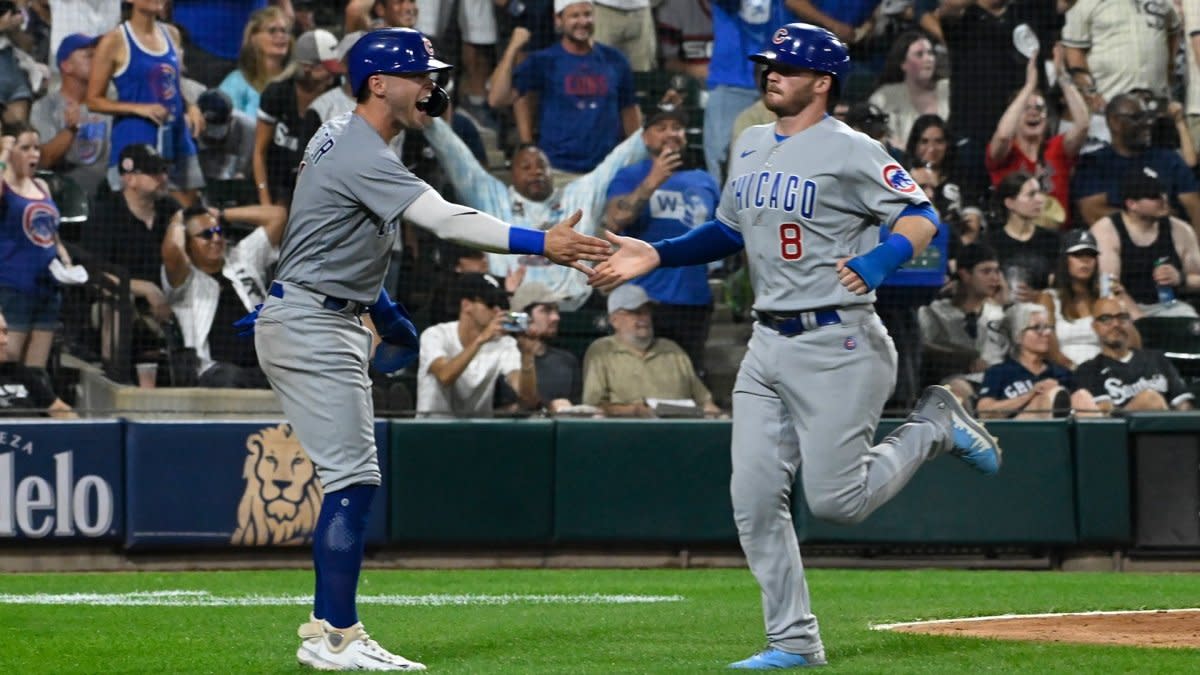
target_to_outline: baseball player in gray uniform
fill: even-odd
[[[741,545],[762,591],[767,649],[729,666],[741,669],[791,668],[827,662],[809,596],[789,505],[798,472],[809,508],[817,518],[857,524],[896,494],[924,461],[949,451],[986,475],[999,471],[1000,446],[945,387],[929,387],[905,423],[878,445],[871,445],[883,406],[896,380],[897,354],[890,336],[873,310],[874,290],[888,275],[926,247],[936,232],[936,216],[919,187],[880,145],[825,113],[850,65],[846,48],[832,33],[813,25],[794,23],[778,28],[765,50],[749,58],[765,66],[760,83],[765,105],[780,117],[776,123],[748,128],[736,142],[716,219],[673,239],[649,243],[608,233],[620,250],[596,268],[592,283],[605,290],[660,266],[679,266],[717,260],[745,248],[755,297],[756,324],[734,388],[731,496]],[[881,242],[873,224],[889,226],[891,234]]]
[[[259,360],[301,444],[311,457],[325,492],[314,535],[315,594],[313,614],[298,630],[302,642],[296,656],[302,664],[325,670],[425,670],[423,665],[387,651],[369,637],[358,620],[355,601],[366,523],[372,497],[381,479],[373,432],[374,416],[367,366],[374,336],[359,317],[366,311],[382,341],[372,362],[384,372],[414,361],[419,341],[409,315],[381,289],[401,217],[446,238],[488,250],[538,255],[591,272],[580,260],[604,260],[611,248],[607,242],[572,231],[579,212],[545,232],[517,228],[469,208],[449,203],[404,167],[387,144],[402,128],[415,129],[444,110],[449,97],[432,80],[432,74],[452,67],[436,58],[429,40],[412,29],[383,29],[365,34],[347,55],[349,78],[358,102],[354,111],[329,119],[306,147],[282,244],[277,276],[260,311],[238,323],[253,328]]]

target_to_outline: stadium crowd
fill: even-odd
[[[987,417],[1024,417],[1191,408],[1193,365],[1179,353],[1200,353],[1197,151],[1200,138],[1200,0],[580,0],[239,0],[0,0],[0,167],[0,410],[67,415],[75,395],[60,363],[64,353],[101,365],[113,380],[147,386],[266,387],[251,341],[239,338],[233,324],[266,296],[305,146],[323,122],[355,107],[345,79],[347,53],[364,31],[385,27],[418,28],[455,71],[437,74],[454,103],[420,133],[402,133],[390,143],[407,167],[444,195],[512,223],[544,229],[580,209],[582,232],[610,230],[650,241],[678,235],[714,217],[731,139],[747,126],[773,121],[759,100],[759,74],[745,57],[766,45],[776,27],[795,20],[821,25],[849,45],[853,61],[831,114],[883,144],[933,204],[942,222],[933,246],[886,281],[876,303],[902,358],[893,403],[904,409],[928,383],[946,382]],[[750,315],[744,260],[654,272],[605,297],[588,286],[584,274],[537,257],[473,252],[406,225],[393,253],[386,287],[412,311],[422,329],[420,362],[396,375],[374,375],[378,410],[427,416],[534,414],[633,416],[718,416],[705,356],[716,306],[730,305],[735,320]]]

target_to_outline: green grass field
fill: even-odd
[[[454,594],[503,595],[608,595],[683,596],[672,602],[623,604],[535,603],[430,606],[360,605],[362,620],[381,644],[443,673],[670,673],[719,672],[727,662],[749,655],[764,645],[758,590],[749,572],[740,570],[366,571],[360,590],[365,596]],[[820,672],[871,673],[1200,673],[1200,655],[1196,651],[1054,645],[894,634],[869,630],[871,623],[1012,613],[1193,607],[1200,604],[1200,579],[1193,575],[1091,574],[1033,572],[813,570],[808,578],[831,664]],[[299,571],[248,572],[0,575],[0,673],[293,673],[305,671],[294,662],[296,626],[308,616],[305,606],[103,606],[12,604],[14,597],[41,594],[206,591],[212,598],[301,595],[310,591],[310,573]]]

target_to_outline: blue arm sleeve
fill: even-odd
[[[508,234],[508,250],[512,253],[521,254],[540,255],[544,253],[545,232],[514,226],[510,226]]]
[[[854,271],[873,291],[889,276],[915,255],[912,244],[907,237],[892,235],[882,242],[869,252],[851,259],[845,265]],[[936,228],[937,218],[936,214],[928,203],[917,205],[909,205],[897,216],[897,220],[910,216],[924,217]]]
[[[936,228],[939,219],[935,211],[929,203],[927,202],[917,205],[911,205],[907,206],[901,211],[896,220],[909,216],[921,216],[927,218]]]
[[[739,251],[744,247],[744,240],[740,233],[716,220],[710,220],[681,236],[656,242],[652,244],[660,257],[660,267],[678,267],[701,264],[722,259]]]

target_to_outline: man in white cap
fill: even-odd
[[[535,282],[521,285],[512,295],[509,305],[513,311],[526,313],[529,317],[528,326],[524,335],[534,341],[529,350],[533,353],[537,379],[537,390],[543,406],[553,413],[581,401],[582,376],[578,359],[570,351],[549,345],[548,341],[557,336],[560,319],[558,304],[561,298],[544,285]]]
[[[653,302],[640,286],[628,282],[613,291],[607,300],[608,315],[614,334],[597,340],[588,349],[584,358],[584,380],[583,403],[599,407],[610,417],[654,417],[657,413],[649,401],[655,399],[671,402],[676,407],[682,401],[690,401],[696,412],[710,417],[719,415],[721,411],[713,402],[711,394],[697,375],[687,354],[676,342],[662,338],[655,338],[652,313]]]
[[[617,144],[641,127],[641,115],[634,92],[632,71],[628,61],[619,51],[594,41],[593,5],[591,0],[554,0],[555,24],[562,36],[558,43],[534,52],[514,70],[511,85],[519,95],[513,109],[519,138],[522,143],[533,143],[535,126],[538,131],[537,145],[545,152],[553,168],[564,177],[556,179],[559,183],[594,169]]]

